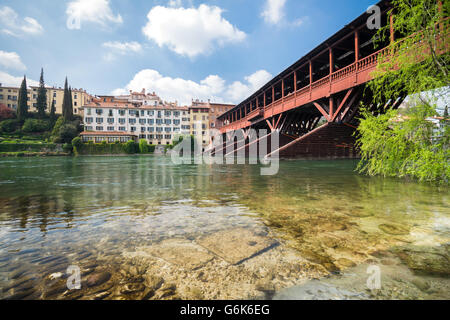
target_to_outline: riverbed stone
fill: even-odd
[[[210,251],[232,265],[236,265],[257,255],[277,245],[279,243],[274,240],[260,235],[248,229],[242,228],[239,228],[230,230],[220,231],[211,235],[201,238],[196,241],[198,244]]]
[[[395,247],[393,250],[404,263],[412,270],[417,273],[433,275],[450,276],[449,246],[434,247],[418,246],[409,245],[402,247]]]
[[[106,282],[111,278],[111,274],[109,272],[105,271],[103,272],[101,272],[95,273],[88,277],[86,283],[88,287],[92,287],[100,285]]]
[[[393,235],[408,235],[409,233],[409,232],[408,228],[405,227],[400,225],[390,224],[381,224],[380,226],[379,224],[379,229],[388,234]]]
[[[153,246],[147,247],[144,251],[155,257],[160,258],[170,263],[184,268],[190,270],[195,270],[202,267],[215,257],[206,250],[190,241],[181,239],[170,239]]]

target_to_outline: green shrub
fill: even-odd
[[[20,124],[18,120],[14,119],[8,119],[10,120],[5,120],[1,122],[0,123],[0,132],[5,133],[11,133],[16,131]]]
[[[64,149],[62,150],[66,153],[72,153],[73,149],[73,146],[71,144],[67,143],[65,143],[62,148]]]
[[[72,141],[72,146],[75,148],[81,148],[83,144],[82,139],[79,137],[75,137]]]
[[[139,148],[137,144],[133,141],[131,140],[127,142],[126,142],[124,146],[124,151],[128,154],[134,154],[138,152]]]
[[[141,154],[145,154],[149,153],[149,148],[146,140],[145,139],[141,139],[139,142],[139,151]]]
[[[48,130],[50,126],[48,121],[44,120],[32,119],[27,119],[22,127],[22,131],[28,133],[32,133],[36,132],[39,133],[44,132]]]
[[[24,151],[39,152],[43,152],[48,150],[52,151],[56,149],[56,145],[54,144],[40,144],[32,143],[34,144],[18,143],[4,143],[0,144],[0,152],[20,152]]]
[[[74,138],[78,135],[78,130],[76,126],[72,124],[63,124],[60,128],[57,136],[55,136],[54,141],[56,143],[71,143]]]

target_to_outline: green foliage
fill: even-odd
[[[50,125],[48,121],[44,120],[31,119],[27,119],[22,127],[22,131],[28,133],[41,133],[46,131],[50,129]]]
[[[20,124],[18,120],[12,119],[8,120],[5,120],[1,122],[0,123],[0,132],[5,133],[11,133],[16,131]]]
[[[36,108],[37,106],[38,114],[39,118],[41,119],[45,118],[45,111],[47,108],[47,91],[45,87],[43,69],[41,69],[40,83],[39,86],[38,90]]]
[[[26,78],[24,75],[24,78],[21,84],[21,86],[19,90],[18,101],[17,116],[19,121],[22,122],[26,119],[28,113],[28,109],[27,100],[28,102],[27,89]]]
[[[52,128],[55,124],[57,119],[56,112],[55,100],[52,100],[52,104],[51,105],[49,118]]]
[[[19,152],[23,151],[40,152],[53,151],[57,148],[55,144],[35,144],[37,143],[32,144],[20,143],[16,144],[10,143],[1,143],[0,146],[0,152]]]
[[[147,141],[148,140],[142,139],[139,142],[139,151],[141,154],[145,154],[149,153],[149,147]]]
[[[134,154],[138,152],[139,151],[139,147],[137,143],[131,140],[125,143],[124,148],[125,153],[130,154]]]
[[[450,149],[447,140],[443,139],[437,142],[433,140],[433,124],[425,118],[435,115],[435,109],[423,103],[410,109],[405,115],[401,114],[399,110],[389,110],[384,114],[376,116],[366,110],[362,113],[364,118],[358,129],[359,134],[358,143],[363,160],[358,164],[358,170],[363,173],[393,177],[414,177],[421,181],[436,181],[448,183],[450,176]]]
[[[66,121],[72,121],[73,115],[73,107],[71,94],[71,90],[69,90],[67,77],[66,77],[64,90],[63,103],[62,108],[63,116]]]
[[[77,127],[73,124],[67,123],[69,124],[63,124],[60,128],[58,134],[55,138],[54,142],[61,143],[71,143],[71,142],[78,134],[79,133]]]
[[[52,136],[57,136],[59,133],[60,128],[62,127],[65,121],[63,117],[59,117],[53,127],[52,134]]]
[[[72,146],[75,148],[80,148],[83,144],[82,139],[79,137],[77,137],[73,139],[72,142]]]
[[[444,23],[442,19],[448,15],[448,1],[443,10],[439,10],[437,0],[393,0],[394,9],[389,13],[394,15],[394,28],[398,33],[409,36],[392,44],[384,54],[379,56],[377,69],[373,75],[375,79],[366,86],[374,96],[373,103],[379,107],[392,105],[392,101],[409,96],[415,99],[406,112],[388,109],[382,110],[384,114],[374,115],[368,106],[363,110],[361,122],[358,129],[358,143],[362,159],[358,167],[358,171],[372,175],[404,177],[414,177],[421,181],[436,181],[448,183],[450,175],[449,165],[450,161],[448,131],[446,127],[443,139],[436,140],[433,136],[433,123],[425,119],[437,115],[433,101],[437,94],[448,95],[450,82],[449,73],[449,65],[450,57],[448,53],[443,54],[442,41],[436,41],[440,38],[441,26],[448,30],[448,20]],[[374,39],[376,43],[384,42],[389,35],[389,24],[380,30]],[[426,100],[417,93],[439,88],[441,90],[433,90],[430,95],[435,96]]]
[[[72,153],[73,149],[73,148],[72,144],[66,143],[65,143],[62,148],[64,149],[62,150],[66,153]]]

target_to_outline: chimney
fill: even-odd
[[[141,92],[143,94],[145,94],[145,90],[146,91],[144,87]]]

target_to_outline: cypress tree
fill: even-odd
[[[52,102],[50,112],[50,122],[52,127],[53,127],[56,121],[56,113],[55,100],[52,100]]]
[[[43,73],[43,69],[41,69],[40,83],[38,91],[37,100],[37,109],[39,118],[43,119],[45,116],[45,111],[47,108],[47,92],[45,86]]]
[[[70,111],[71,119],[73,119],[73,100],[72,89],[70,85],[69,88],[69,95],[70,107]]]
[[[17,114],[18,120],[22,122],[26,119],[28,111],[28,98],[27,91],[26,76],[24,76],[24,78],[21,84],[21,86],[19,90],[18,99],[18,103]]]
[[[69,90],[68,85],[67,77],[66,77],[64,90],[63,105],[62,107],[63,111],[63,116],[65,121],[71,121],[72,119],[72,112],[73,112],[71,100],[71,95]]]

